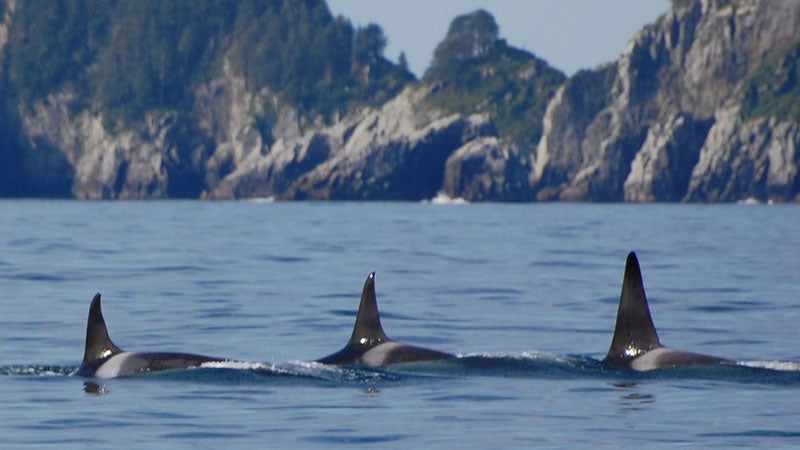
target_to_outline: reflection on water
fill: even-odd
[[[84,391],[89,394],[100,395],[106,394],[107,392],[105,385],[101,385],[94,382],[84,382]]]
[[[626,392],[620,398],[620,404],[619,402],[620,411],[626,412],[633,411],[640,411],[645,409],[644,406],[646,405],[655,403],[655,396],[648,393],[641,392],[642,387],[637,383],[628,381],[626,382],[620,382],[612,383],[613,387],[627,391],[631,390],[634,392]]]

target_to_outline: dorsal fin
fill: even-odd
[[[350,344],[372,346],[389,340],[382,328],[377,304],[374,281],[375,276],[375,272],[371,272],[368,276],[363,288],[360,304],[353,332],[350,339]]]
[[[101,308],[101,294],[97,293],[94,297],[91,304],[88,318],[86,340],[85,351],[83,361],[84,365],[95,360],[108,357],[123,351],[110,340]]]
[[[638,260],[635,252],[630,252],[627,257],[626,264],[615,329],[611,345],[606,360],[619,363],[630,360],[661,345],[650,313]]]

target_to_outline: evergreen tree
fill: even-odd
[[[425,79],[447,79],[458,75],[465,64],[478,61],[489,56],[495,48],[499,41],[498,33],[499,29],[493,17],[487,11],[480,9],[470,14],[459,16],[452,21],[445,39],[435,49],[433,62],[425,75]]]
[[[429,99],[433,106],[462,114],[489,113],[503,137],[532,147],[541,135],[541,122],[547,103],[557,89],[565,80],[565,75],[529,53],[509,46],[499,35],[499,29],[493,17],[483,9],[457,17],[452,21],[445,39],[436,47],[432,64],[423,77],[424,82],[438,86]]]

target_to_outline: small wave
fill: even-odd
[[[289,263],[306,262],[310,260],[308,257],[297,256],[275,255],[271,254],[261,255],[260,259],[267,261],[273,262],[284,263]]]
[[[492,352],[459,354],[456,359],[405,363],[387,367],[341,366],[328,365],[315,362],[298,361],[275,364],[268,363],[231,361],[206,363],[194,370],[202,372],[192,375],[190,371],[183,371],[183,375],[170,375],[170,377],[181,376],[203,379],[248,379],[252,381],[267,379],[307,380],[338,385],[352,385],[359,386],[403,382],[439,376],[483,376],[555,378],[589,376],[602,372],[602,363],[587,356],[560,354],[536,351],[519,351],[515,352]]]
[[[584,356],[555,353],[531,350],[525,351],[501,352],[475,353],[468,353],[459,355],[459,358],[468,358],[505,359],[512,359],[534,361],[543,361],[559,363],[570,364],[587,360],[588,358]]]
[[[202,364],[199,368],[214,369],[227,369],[239,371],[244,371],[267,372],[279,375],[302,376],[320,376],[329,373],[337,374],[342,371],[339,367],[326,365],[314,362],[308,362],[300,361],[278,364],[259,362],[235,361],[216,361]]]
[[[48,274],[36,272],[28,272],[24,273],[13,274],[7,278],[26,281],[43,282],[47,283],[52,282],[63,282],[69,279],[66,277],[52,274]]]
[[[772,205],[774,204],[773,200],[770,199],[765,202],[762,201],[755,197],[751,196],[737,201],[737,204],[742,205],[759,205],[763,204]]]
[[[377,368],[360,366],[337,366],[305,361],[274,363],[239,361],[209,362],[193,369],[149,373],[143,376],[175,381],[185,380],[214,382],[255,383],[321,383],[332,386],[376,386],[424,380],[444,376],[481,376],[550,378],[603,378],[623,376],[637,379],[690,378],[752,383],[800,385],[800,362],[786,361],[740,361],[733,365],[680,367],[648,372],[633,372],[628,369],[612,368],[589,356],[533,351],[464,353],[451,360],[432,361]],[[0,376],[56,377],[73,375],[79,367],[71,366],[34,364],[30,365],[0,365]]]
[[[453,198],[444,193],[440,191],[437,195],[429,200],[423,200],[423,203],[438,204],[465,204],[470,203],[466,199],[462,198]]]
[[[250,370],[269,369],[274,366],[259,362],[222,361],[216,361],[204,363],[199,367],[206,368],[229,369],[240,370]]]
[[[744,361],[737,364],[746,367],[768,369],[777,371],[794,372],[800,372],[800,362],[778,361]]]
[[[60,366],[38,365],[9,365],[7,366],[0,366],[0,375],[11,375],[34,376],[66,376],[75,372],[79,368],[72,366]]]
[[[247,199],[248,202],[253,203],[273,203],[275,200],[275,198],[271,196],[267,197],[258,197]]]
[[[748,197],[737,201],[737,204],[744,205],[755,205],[763,203],[756,198],[754,197]]]
[[[513,351],[511,352],[489,352],[467,353],[459,354],[459,358],[473,358],[477,357],[484,358],[500,358],[523,359],[555,359],[559,355],[540,351]]]
[[[408,377],[398,373],[380,368],[376,368],[349,366],[337,366],[305,361],[296,361],[277,364],[270,363],[254,362],[225,361],[206,363],[195,369],[204,372],[203,378],[213,379],[218,378],[223,380],[229,378],[234,374],[255,380],[262,379],[308,380],[318,382],[331,383],[335,385],[358,385],[397,381]]]
[[[603,375],[603,366],[601,362],[590,357],[579,355],[559,354],[537,351],[520,351],[512,352],[472,353],[459,355],[457,359],[451,362],[450,370],[459,375],[479,375],[484,376],[549,378],[570,378]]]
[[[210,369],[217,370],[224,370],[247,373],[246,372],[256,373],[262,375],[270,375],[294,377],[319,377],[321,370],[313,367],[317,363],[304,363],[300,362],[294,363],[277,364],[260,362],[236,361],[216,361],[203,364],[194,370]],[[318,366],[327,367],[322,365]]]

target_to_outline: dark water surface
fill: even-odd
[[[793,205],[640,205],[606,204],[448,205],[396,203],[137,202],[5,201],[0,207],[0,447],[117,447],[157,445],[162,448],[342,447],[442,448],[678,446],[691,447],[800,447],[800,208]],[[630,249],[639,253],[653,317],[663,343],[673,347],[735,359],[740,366],[692,368],[639,374],[605,367],[599,363],[610,345],[625,258]],[[243,362],[114,380],[85,380],[71,375],[82,358],[89,302],[100,291],[111,337],[121,348],[140,351],[183,351],[231,358]],[[349,338],[363,281],[374,270],[385,332],[395,339],[460,355],[456,361],[377,369],[327,367],[307,362],[340,349]]]

